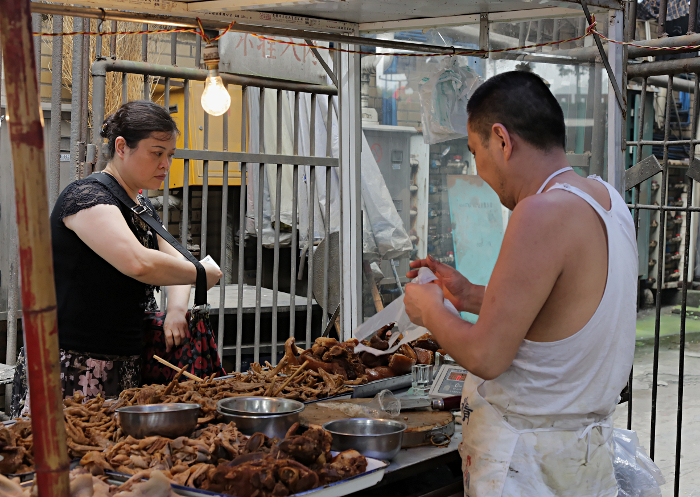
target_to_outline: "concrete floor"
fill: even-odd
[[[655,460],[667,481],[662,487],[662,497],[673,497],[674,485],[679,375],[679,341],[680,315],[671,314],[671,308],[664,308],[662,313],[657,402],[656,449]],[[679,495],[689,497],[700,497],[700,400],[700,321],[690,317],[686,323],[686,340],[684,376],[683,410],[680,490]],[[651,402],[653,367],[653,340],[647,337],[653,337],[654,311],[641,311],[638,321],[638,337],[634,364],[632,429],[637,432],[640,442],[649,454],[650,436]],[[628,408],[626,403],[618,406],[615,416],[615,427],[626,428]]]

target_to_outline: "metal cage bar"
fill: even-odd
[[[223,161],[222,182],[221,234],[220,239],[220,255],[221,265],[224,273],[219,285],[220,296],[218,322],[217,347],[222,359],[224,354],[225,322],[225,314],[224,316],[225,303],[226,285],[228,277],[228,271],[233,271],[232,267],[228,267],[223,263],[226,261],[227,247],[228,216],[229,174],[229,161]],[[222,130],[222,151],[228,151],[228,112],[223,113]],[[228,90],[228,85],[224,83],[224,87]],[[243,191],[240,196],[243,197]]]
[[[255,290],[256,300],[255,318],[254,341],[254,362],[259,362],[259,356],[261,317],[261,294],[263,263],[263,248],[262,244],[263,236],[263,202],[264,192],[265,162],[260,162],[258,166],[258,191],[256,215],[257,225],[257,249],[256,272],[256,286]],[[259,150],[264,151],[264,137],[265,89],[261,88],[259,94]]]
[[[188,249],[189,213],[189,187],[190,165],[190,159],[185,157],[183,169],[183,193],[181,227],[181,242],[184,247]],[[184,149],[187,150],[190,146],[189,134],[191,105],[190,98],[190,81],[186,79],[184,82]]]
[[[296,294],[297,268],[298,237],[297,222],[298,214],[297,210],[298,206],[299,180],[299,166],[294,163],[293,168],[292,224],[291,250],[290,265],[291,263],[290,285],[290,322],[289,337],[295,337]],[[293,154],[298,156],[300,126],[299,122],[300,116],[300,94],[297,90],[294,94],[293,136]]]
[[[209,160],[205,158],[202,162],[203,172],[203,176],[201,198],[201,216],[200,245],[200,256],[204,258],[207,254],[207,240],[208,230],[207,226],[208,216],[209,184]],[[203,149],[208,152],[209,149],[210,118],[208,113],[204,111],[203,126]]]
[[[329,307],[329,269],[330,247],[331,201],[331,168],[325,167],[325,201],[324,224],[324,240],[323,279],[323,315],[322,323],[325,330],[329,313],[335,311]],[[327,133],[326,140],[326,157],[332,157],[332,133],[333,111],[333,96],[329,95],[327,99],[327,110],[326,129]]]
[[[654,335],[653,379],[652,388],[651,420],[650,425],[650,447],[649,454],[653,460],[655,453],[655,446],[657,403],[658,381],[660,329],[661,299],[657,297],[656,302],[656,317]],[[665,140],[669,140],[670,130],[670,120],[668,119],[671,109],[671,98],[667,98],[666,107],[666,118],[664,134]],[[661,284],[663,277],[663,268],[665,261],[659,256],[657,266],[657,288],[661,288]],[[665,207],[666,201],[667,175],[662,173],[661,198],[660,205]],[[665,216],[661,216],[659,223],[659,236],[660,244],[665,238]],[[663,153],[663,163],[662,161],[663,172],[667,171],[668,163],[668,144],[665,143]],[[673,76],[668,76],[669,80],[668,85],[668,91],[670,95],[673,90]]]
[[[688,276],[690,253],[690,244],[692,212],[687,212],[686,217],[686,223],[684,235],[685,243],[683,258],[684,264],[681,276],[682,287],[681,292],[681,312],[680,335],[679,364],[679,374],[677,408],[675,461],[674,488],[674,496],[678,496],[680,489],[682,434],[684,387],[684,364],[686,329],[687,305]],[[693,111],[691,129],[691,137],[696,135],[698,123],[698,114],[700,107],[699,75],[695,73],[695,83],[693,103]],[[686,176],[688,191],[686,206],[692,206],[693,188],[693,179]],[[692,165],[695,159],[695,147],[690,145],[689,154],[689,165]]]
[[[246,234],[246,208],[247,184],[246,162],[240,161],[241,183],[241,190],[239,208],[239,232],[238,236],[239,244],[238,271],[237,277],[238,281],[237,324],[236,347],[236,371],[240,371],[242,362],[243,308],[244,265],[244,250]],[[243,86],[242,91],[241,130],[241,149],[247,151],[248,147],[247,140],[247,130],[248,88]]]
[[[272,364],[276,364],[277,360],[278,316],[279,269],[280,247],[281,212],[282,190],[281,191],[282,177],[282,164],[277,164],[276,168],[275,199],[275,213],[274,230],[275,234],[273,254],[273,293],[272,308],[271,351],[271,360]],[[282,154],[282,120],[283,90],[276,90],[276,154]]]
[[[316,168],[312,166],[309,169],[308,190],[309,188],[309,207],[308,211],[309,225],[307,237],[307,248],[306,253],[308,269],[307,296],[307,305],[305,345],[310,348],[311,337],[313,288],[314,243],[315,235],[315,224],[316,180],[315,176]],[[317,96],[312,93],[310,107],[310,150],[309,155],[315,156],[316,144],[316,124]]]

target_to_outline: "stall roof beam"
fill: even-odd
[[[253,33],[302,39],[359,45],[372,46],[394,50],[399,50],[450,55],[455,53],[456,48],[415,43],[386,40],[382,40],[330,33],[240,24],[234,24],[230,30],[234,32]],[[69,15],[107,20],[112,20],[128,22],[141,22],[145,23],[197,28],[197,24],[194,18],[148,14],[128,13],[103,9],[97,9],[82,7],[62,6],[40,3],[32,3],[33,12],[48,14]],[[205,28],[223,30],[229,26],[229,22],[205,20],[203,24]]]
[[[301,15],[350,22],[355,22],[359,24],[398,21],[407,21],[412,19],[440,17],[445,18],[456,16],[476,15],[487,13],[490,17],[497,13],[506,13],[516,16],[522,11],[540,10],[543,17],[548,17],[550,10],[557,8],[576,8],[580,2],[574,1],[546,0],[541,1],[523,0],[502,0],[498,1],[476,0],[443,0],[436,2],[421,0],[346,0],[341,2],[320,2],[288,3],[281,6],[273,5],[263,8],[268,12]],[[605,9],[622,10],[623,3],[616,0],[590,0],[589,5],[593,7],[601,7]],[[217,10],[224,8],[229,0],[218,0],[214,2],[192,2],[189,9],[197,10],[202,6],[215,6]]]
[[[700,72],[700,57],[689,58],[652,62],[648,62],[637,64],[632,64],[628,65],[627,73],[629,79],[635,78],[644,77],[690,73],[696,73]]]
[[[133,61],[109,59],[100,59],[92,64],[92,76],[105,76],[107,72],[123,72],[133,74],[140,74],[166,78],[202,81],[206,80],[208,74],[207,70],[180,67]],[[338,91],[336,87],[327,85],[317,85],[305,83],[300,83],[263,77],[239,75],[224,73],[219,74],[225,83],[243,86],[261,87],[281,90],[305,92],[314,94],[337,95]]]
[[[403,23],[408,28],[413,25],[430,26],[458,23],[479,23],[479,14],[486,13],[495,22],[517,21],[538,18],[566,17],[575,16],[576,8],[580,2],[572,0],[545,0],[538,2],[527,0],[510,0],[495,2],[487,2],[483,0],[445,0],[438,5],[424,0],[335,0],[316,2],[289,0],[230,0],[196,1],[150,0],[71,0],[70,5],[143,14],[178,16],[191,19],[198,17],[211,21],[229,22],[235,20],[239,23],[267,26],[309,28],[321,31],[356,34],[357,29],[372,31],[383,30],[382,23]],[[587,3],[594,8],[622,10],[622,2],[618,0],[591,0]],[[401,29],[388,24],[387,30]],[[266,11],[246,10],[252,8]],[[54,5],[59,2],[47,2]]]
[[[480,13],[467,15],[421,18],[382,22],[359,23],[358,27],[361,33],[369,33],[395,31],[400,31],[438,27],[473,25],[480,24]],[[581,17],[582,13],[578,6],[573,7],[555,7],[547,9],[533,9],[510,12],[502,12],[488,13],[488,23],[518,22],[536,19]],[[594,9],[595,13],[603,9]]]

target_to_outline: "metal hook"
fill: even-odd
[[[103,24],[106,19],[106,12],[104,8],[99,8],[102,14],[98,27],[98,33],[101,33]]]

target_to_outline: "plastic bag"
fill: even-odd
[[[362,404],[363,409],[367,417],[378,419],[395,418],[399,416],[401,409],[401,402],[390,390],[386,389],[381,391],[375,396],[373,400],[366,404]]]
[[[379,329],[387,324],[396,323],[395,329],[400,333],[392,333],[389,343],[389,349],[382,351],[359,343],[354,350],[357,354],[364,350],[377,356],[394,353],[401,345],[415,340],[429,332],[426,328],[413,324],[406,313],[403,301],[405,297],[401,296],[381,311],[370,318],[353,331],[353,336],[359,340],[363,340],[369,337]],[[419,270],[417,277],[411,283],[425,284],[438,279],[428,267],[424,267]],[[454,315],[461,316],[450,300],[444,299],[444,304]],[[402,339],[396,343],[401,334]]]
[[[439,69],[431,75],[423,79],[419,87],[419,94],[421,103],[423,135],[425,143],[432,144],[467,136],[467,102],[482,80],[474,71],[467,66],[460,66],[458,57],[448,57],[440,63]]]
[[[640,445],[636,433],[632,431],[615,428],[613,432],[614,470],[618,486],[618,497],[662,497],[660,486],[664,484],[665,480],[660,470],[648,456]]]

